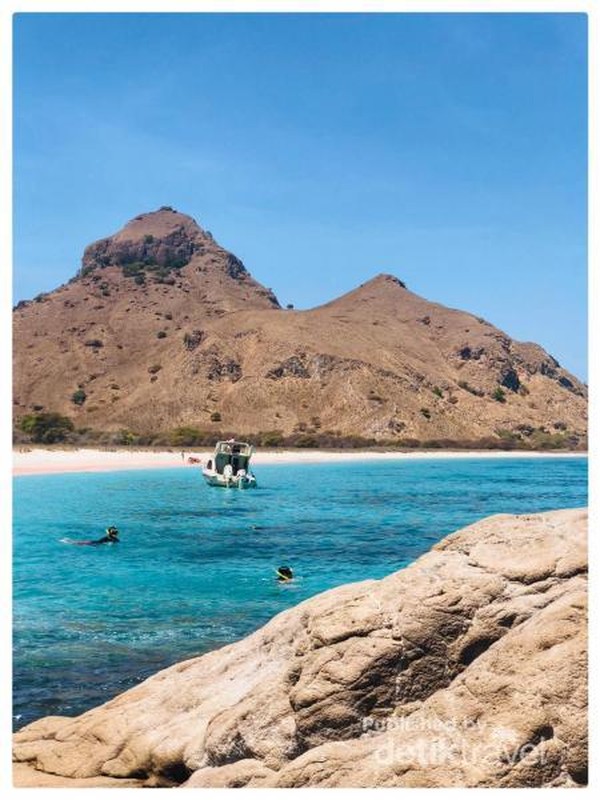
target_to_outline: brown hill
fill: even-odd
[[[86,247],[79,275],[53,292],[19,304],[14,311],[14,404],[16,421],[35,411],[53,410],[71,417],[79,429],[128,430],[141,434],[189,426],[216,433],[223,430],[246,434],[269,431],[359,435],[383,441],[517,437],[524,441],[548,442],[559,439],[572,445],[586,438],[587,388],[538,345],[517,342],[481,318],[428,301],[410,292],[398,278],[382,274],[334,301],[307,311],[282,310],[273,292],[255,281],[240,260],[223,248],[191,218],[167,208],[136,217],[118,233]]]

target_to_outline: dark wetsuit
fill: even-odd
[[[94,545],[98,545],[108,543],[118,543],[120,540],[116,537],[111,537],[107,535],[97,540],[89,542],[89,544]]]

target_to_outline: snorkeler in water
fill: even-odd
[[[277,580],[279,582],[288,582],[293,580],[293,573],[292,569],[288,566],[281,566],[276,570]]]
[[[101,538],[97,540],[92,541],[91,544],[98,545],[100,544],[117,543],[119,542],[119,532],[116,527],[111,526],[106,529],[106,535]]]
[[[66,544],[84,546],[96,546],[106,544],[120,543],[119,532],[116,527],[111,526],[106,529],[106,535],[96,540],[83,540],[61,539],[60,541]]]

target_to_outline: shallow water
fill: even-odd
[[[519,513],[582,506],[587,504],[587,460],[583,458],[516,459],[442,459],[257,467],[259,489],[244,492],[205,487],[196,468],[18,477],[14,484],[14,714],[15,728],[47,714],[74,715],[107,700],[164,666],[233,641],[257,628],[276,613],[320,591],[351,581],[381,577],[413,561],[447,533],[495,512]],[[100,537],[110,523],[121,530],[121,544],[101,547],[77,547],[59,542],[61,538],[86,539]],[[273,577],[276,566],[290,564],[298,578],[290,585],[278,585]]]

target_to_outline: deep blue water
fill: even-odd
[[[47,713],[73,715],[105,701],[164,666],[230,642],[255,629],[278,612],[318,592],[351,581],[381,577],[409,563],[449,532],[495,512],[520,513],[587,504],[587,460],[583,458],[516,459],[485,459],[361,462],[341,464],[257,467],[259,489],[244,492],[205,487],[196,468],[18,477],[14,485],[14,711],[16,728]],[[120,529],[122,540],[118,545],[93,548],[61,544],[60,538],[96,538],[112,523]],[[298,577],[291,585],[281,586],[273,578],[276,566],[290,564]]]

